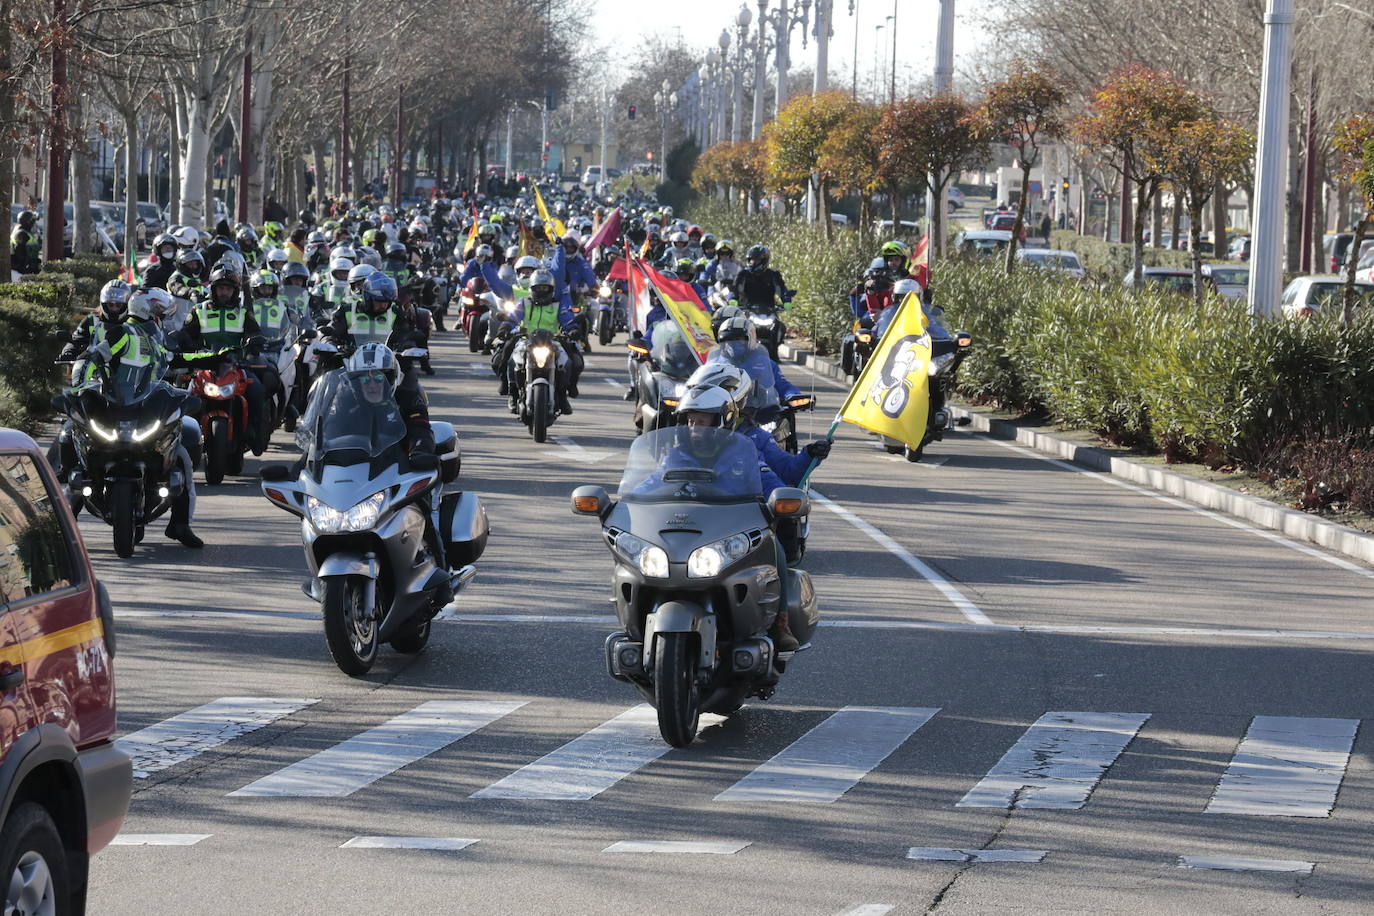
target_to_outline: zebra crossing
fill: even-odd
[[[1330,817],[1346,773],[1361,720],[1354,719],[1254,716],[1217,779],[1204,814],[1318,818]],[[429,700],[339,743],[264,775],[228,793],[229,797],[344,798],[419,761],[464,740],[497,722],[540,711],[538,702],[494,699]],[[1028,725],[983,777],[970,787],[954,807],[1081,809],[1151,718],[1147,712],[1050,711]],[[850,706],[835,710],[769,758],[759,762],[711,800],[731,804],[831,804],[843,798],[942,712],[937,708]],[[641,704],[622,711],[471,794],[470,800],[529,800],[587,802],[645,770],[673,750],[659,738],[653,707]],[[320,701],[308,698],[222,697],[120,738],[117,744],[135,757],[135,777],[144,780],[312,708]],[[698,753],[709,756],[711,736],[708,729],[694,750],[679,753],[678,764]],[[721,718],[703,716],[703,729]]]

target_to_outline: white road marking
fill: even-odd
[[[910,860],[935,861],[947,861],[973,863],[1000,862],[1039,863],[1047,854],[1047,850],[987,849],[962,849],[931,847],[911,847],[905,857]]]
[[[640,704],[601,724],[568,743],[472,795],[477,798],[568,800],[589,800],[669,751],[671,747],[660,738],[655,709],[648,704]]]
[[[347,796],[389,774],[442,749],[525,705],[524,701],[455,700],[433,700],[330,748],[275,772],[229,794],[233,796],[270,797],[340,797]]]
[[[1308,874],[1313,870],[1315,863],[1292,860],[1280,860],[1238,857],[1181,855],[1178,860],[1177,867],[1235,871],[1259,871]]]
[[[145,778],[265,726],[315,703],[319,699],[255,697],[224,697],[117,739],[115,745],[132,757],[134,778]]]
[[[1180,627],[1065,625],[1025,625],[1003,624],[979,625],[969,623],[871,618],[822,619],[818,626],[845,629],[899,629],[990,633],[1009,632],[1096,635],[1160,635],[1167,636],[1315,640],[1374,640],[1374,632],[1310,631],[1267,629],[1192,628]],[[617,619],[610,615],[552,615],[518,614],[505,615],[468,613],[457,610],[456,606],[437,615],[435,620],[478,623],[538,623],[617,624]]]
[[[450,851],[462,850],[478,842],[477,839],[446,837],[362,836],[357,836],[343,843],[339,848],[390,849],[412,849]]]
[[[180,618],[197,619],[208,618],[231,619],[244,617],[317,620],[321,617],[319,613],[297,612],[277,612],[246,610],[225,611],[124,609],[115,611],[115,618]]]
[[[1078,809],[1082,807],[1108,767],[1114,762],[1148,719],[1149,713],[1048,712],[1033,723],[984,778],[957,803],[958,807]]]
[[[719,841],[619,841],[601,850],[607,853],[651,853],[732,855],[750,846],[752,842]]]
[[[1259,716],[1253,719],[1207,807],[1205,813],[1283,816],[1329,818],[1348,763],[1360,720],[1350,719]]]
[[[846,911],[839,916],[884,916],[896,907],[894,905],[882,904],[863,904]]]
[[[1058,467],[1091,477],[1107,484],[1139,494],[1175,507],[1182,508],[1220,523],[1246,532],[1369,579],[1374,579],[1374,571],[1278,534],[1254,526],[1241,520],[1140,486],[1104,473],[1092,471],[1062,460],[1043,455],[1031,449],[1001,441],[983,434],[974,434],[975,438],[998,445],[1015,452],[1047,462]]]
[[[111,846],[193,846],[213,835],[205,834],[117,834],[111,842]]]
[[[614,388],[621,391],[628,390],[629,385],[628,381],[623,382],[608,378],[603,377],[602,381]]]
[[[815,500],[867,535],[932,584],[972,623],[981,626],[991,626],[994,622],[956,588],[929,566],[909,552],[888,535],[823,495],[813,488],[810,497]]]
[[[550,436],[551,440],[561,446],[574,461],[585,464],[590,464],[602,461],[612,456],[614,452],[608,450],[586,449],[577,443],[572,438],[559,436]]]
[[[845,707],[832,715],[766,762],[715,797],[716,801],[766,801],[787,803],[830,803],[838,799],[885,759],[940,710],[933,708],[874,707]]]

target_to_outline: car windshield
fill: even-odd
[[[1307,304],[1316,307],[1343,307],[1344,291],[1345,284],[1341,282],[1322,282],[1312,284],[1307,294]],[[1374,285],[1357,284],[1355,288],[1357,305],[1369,305],[1374,302]]]
[[[695,352],[675,322],[665,321],[659,323],[654,329],[654,338],[651,355],[658,364],[661,371],[671,378],[683,382],[697,369],[700,364]]]
[[[1005,248],[1007,243],[999,239],[969,239],[965,244],[974,252],[980,254],[992,254],[1000,251]]]
[[[395,399],[392,383],[381,373],[350,373],[342,368],[325,374],[312,394],[306,415],[298,433],[298,444],[312,460],[319,460],[328,455],[337,455],[341,463],[374,458],[405,438],[406,427]]]
[[[635,439],[630,448],[619,489],[620,498],[628,502],[677,502],[734,503],[758,500],[763,496],[758,453],[754,445],[742,435],[722,428],[705,426],[678,426],[649,432]]]
[[[1249,271],[1241,268],[1213,268],[1209,274],[1217,285],[1248,285]]]

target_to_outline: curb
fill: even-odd
[[[1374,535],[1260,498],[1237,492],[1233,489],[1162,468],[1111,455],[1101,450],[993,417],[977,410],[950,404],[951,414],[971,419],[971,428],[1002,440],[1012,441],[1053,457],[1165,493],[1204,508],[1221,512],[1294,539],[1308,542],[1366,563],[1374,564]],[[842,383],[849,382],[836,363],[811,352],[784,344],[778,350],[783,361],[804,366],[817,374]]]

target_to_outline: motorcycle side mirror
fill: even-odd
[[[870,329],[874,326],[874,322],[871,316],[864,316],[859,319],[859,327],[866,329]]]
[[[580,487],[574,490],[571,497],[571,506],[573,514],[600,517],[611,507],[610,499],[604,487],[592,485]]]
[[[773,490],[770,494],[767,501],[767,508],[774,517],[781,517],[792,518],[805,516],[809,514],[809,495],[805,490],[789,487],[781,487]]]
[[[972,342],[972,335],[966,332],[956,332],[956,341],[959,348],[964,348],[970,346]]]
[[[412,469],[419,471],[433,471],[439,468],[439,459],[437,455],[431,452],[419,451],[410,454],[408,463]]]
[[[284,482],[291,479],[290,469],[287,465],[275,464],[264,466],[259,469],[259,476],[261,480],[271,482]]]

